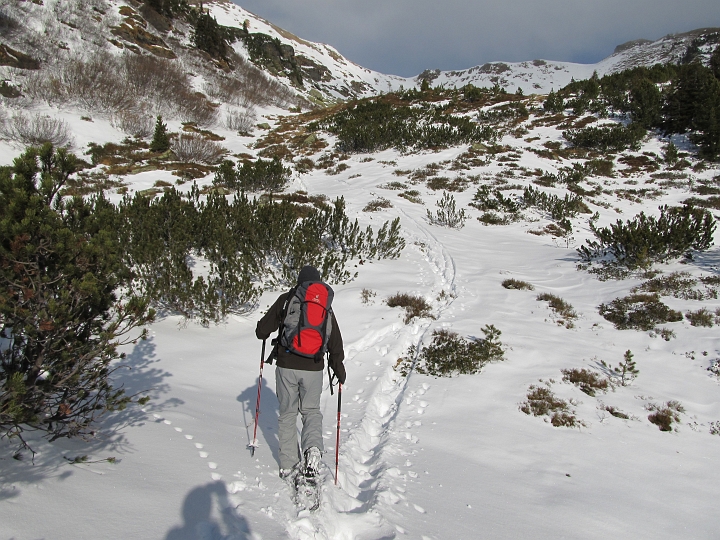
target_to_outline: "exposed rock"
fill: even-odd
[[[441,73],[439,69],[431,70],[428,69],[419,74],[416,79],[419,83],[426,79],[430,85],[434,80],[438,78]]]
[[[487,63],[480,67],[478,71],[481,73],[493,73],[498,74],[503,73],[511,69],[507,64],[500,62],[495,62],[493,63]]]
[[[147,22],[131,8],[123,5],[120,9],[120,13],[125,16],[124,22],[119,26],[111,27],[111,33],[126,42],[137,46],[159,57],[171,59],[177,58],[175,54],[161,38],[151,33],[146,30]],[[133,50],[132,46],[128,46],[129,50]]]
[[[643,39],[636,39],[638,40],[633,40],[619,45],[614,49],[613,54],[616,54],[632,48],[641,45],[648,43],[651,43],[651,40]]]
[[[11,48],[4,44],[0,43],[0,66],[8,66],[21,69],[36,70],[40,68],[40,62],[30,56]]]
[[[303,76],[315,82],[325,81],[326,82],[330,80],[330,71],[324,66],[315,62],[312,60],[302,55],[297,55],[295,59],[302,72]]]

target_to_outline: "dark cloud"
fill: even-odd
[[[413,76],[426,69],[464,69],[490,61],[520,61],[541,58],[552,60],[590,63],[598,61],[612,53],[616,45],[639,38],[657,39],[671,33],[678,33],[704,27],[720,26],[720,0],[441,0],[263,0],[238,0],[240,6],[305,39],[330,44],[351,60],[365,67],[389,74]]]

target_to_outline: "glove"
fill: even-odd
[[[346,373],[343,362],[342,361],[338,362],[333,362],[331,366],[334,374],[338,380],[341,384],[345,384],[346,378]]]

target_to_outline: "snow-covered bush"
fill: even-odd
[[[189,134],[183,134],[173,139],[170,145],[171,150],[180,161],[187,162],[197,162],[211,164],[218,163],[227,152],[225,148],[215,142],[208,140],[201,135],[191,133]]]
[[[68,147],[73,145],[73,139],[67,122],[38,113],[28,116],[22,113],[15,113],[12,117],[1,119],[0,124],[0,136],[11,141],[18,143],[24,146],[38,146],[48,142],[57,147]]]

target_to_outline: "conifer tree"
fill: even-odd
[[[167,125],[162,120],[162,116],[158,115],[156,121],[153,137],[150,147],[150,151],[162,153],[170,149],[170,145],[167,129]]]

